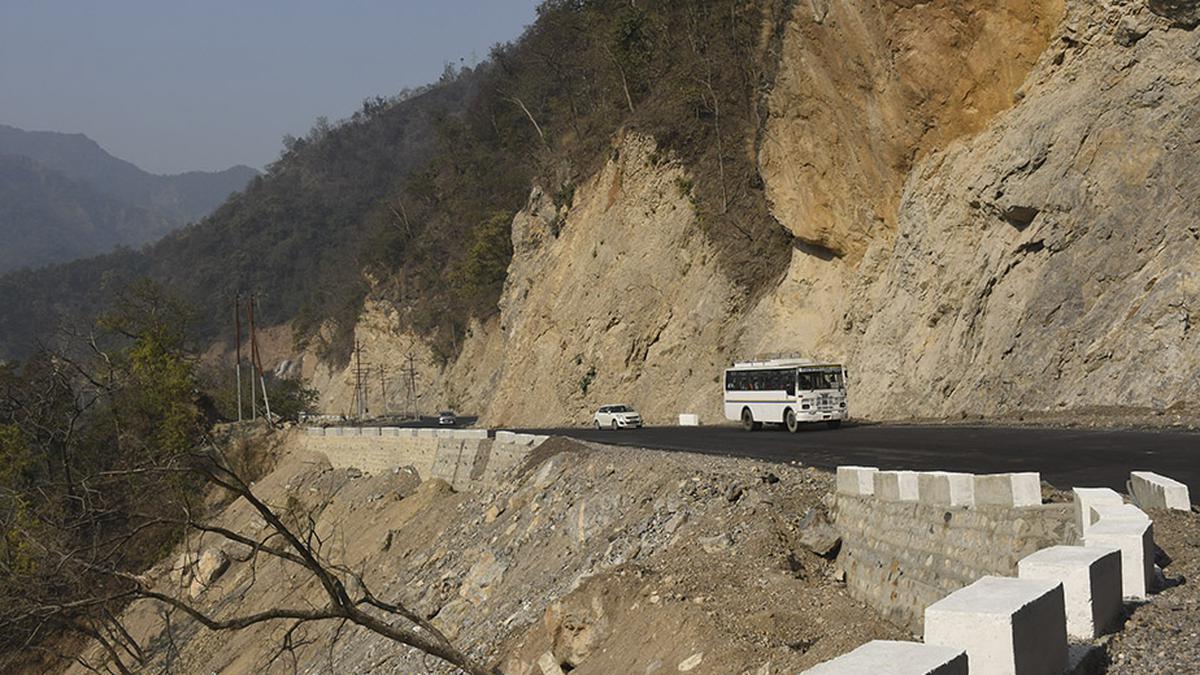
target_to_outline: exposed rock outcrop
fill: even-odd
[[[430,399],[480,413],[494,424],[580,424],[598,404],[615,401],[635,403],[650,423],[671,422],[680,411],[699,412],[706,423],[720,418],[719,369],[734,358],[790,350],[850,364],[853,414],[878,418],[982,415],[1126,405],[1158,410],[1200,405],[1200,339],[1195,327],[1200,317],[1200,171],[1200,33],[1187,30],[1189,2],[1031,0],[1019,3],[798,3],[779,50],[782,55],[758,152],[762,175],[778,221],[797,237],[789,270],[773,290],[751,301],[720,271],[696,220],[687,168],[665,156],[652,139],[632,131],[614,141],[613,155],[596,176],[576,188],[571,204],[558,205],[536,188],[513,226],[514,255],[498,318],[473,328],[458,359],[443,366],[429,353],[423,389]],[[406,340],[369,312],[359,329],[363,338],[397,346]]]

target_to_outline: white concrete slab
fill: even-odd
[[[1119,549],[1108,547],[1054,546],[1035,552],[1018,562],[1018,576],[1023,579],[1044,579],[1061,582],[1063,586],[1068,635],[1073,638],[1089,641],[1116,628],[1123,610],[1122,595],[1121,554]]]
[[[836,489],[838,494],[850,496],[869,496],[874,494],[874,475],[879,470],[874,467],[850,466],[838,466],[836,472]]]
[[[1098,505],[1123,505],[1123,499],[1120,494],[1109,488],[1082,488],[1076,487],[1073,491],[1077,532],[1082,537],[1090,527],[1093,521],[1091,507]]]
[[[381,436],[381,427],[361,427],[360,430],[360,435],[367,436]]]
[[[1154,570],[1154,547],[1152,522],[1133,519],[1102,519],[1090,527],[1088,532],[1083,539],[1085,546],[1118,548],[1121,552],[1122,586],[1123,597],[1138,600],[1145,599],[1152,585]]]
[[[1187,485],[1178,481],[1156,473],[1145,471],[1133,471],[1130,475],[1130,486],[1131,494],[1135,503],[1142,508],[1157,508],[1186,511],[1190,511],[1191,507],[1190,495]]]
[[[867,643],[848,653],[804,671],[803,675],[944,675],[968,675],[968,665],[966,653],[961,649],[911,642],[875,640]]]
[[[465,429],[456,431],[456,437],[463,440],[482,440],[487,438],[488,433],[486,429]]]
[[[325,436],[325,429],[321,427],[307,427],[306,430],[307,435],[314,436]]]
[[[495,434],[495,439],[497,443],[514,443],[516,434],[510,431],[498,430]]]
[[[974,506],[974,475],[966,473],[936,471],[934,472],[919,472],[918,479],[919,502],[926,504],[950,506]]]
[[[1013,473],[978,475],[974,476],[974,504],[978,506],[989,505],[1009,507],[1027,507],[1041,504],[1041,483],[1040,474],[1036,472]]]
[[[917,501],[919,496],[918,475],[916,471],[880,471],[874,474],[874,493],[877,498],[883,501],[897,502],[904,501]]]
[[[1060,675],[1067,666],[1067,639],[1063,585],[1058,581],[987,576],[933,604],[925,610],[925,643],[963,649],[967,652],[971,675]]]
[[[696,414],[679,414],[678,421],[679,426],[699,426],[699,416]]]

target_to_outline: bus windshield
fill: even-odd
[[[842,379],[842,375],[840,370],[826,370],[820,371],[799,372],[798,377],[799,389],[805,390],[841,389],[843,386]]]

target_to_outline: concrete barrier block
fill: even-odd
[[[918,477],[919,502],[926,504],[945,506],[970,506],[974,504],[974,478],[973,474],[950,472],[937,471],[933,472],[919,472]]]
[[[967,652],[971,675],[1045,675],[1062,673],[1069,664],[1063,586],[1059,581],[986,576],[974,583],[953,593],[925,609],[925,643],[963,649]]]
[[[1156,473],[1145,471],[1133,471],[1130,475],[1130,488],[1133,501],[1142,508],[1159,508],[1186,511],[1190,511],[1191,507],[1190,495],[1187,485],[1165,476]]]
[[[1132,504],[1098,504],[1090,507],[1090,523],[1089,527],[1103,520],[1112,521],[1126,520],[1138,522],[1150,522],[1151,520],[1148,514]]]
[[[307,435],[314,436],[325,436],[325,429],[321,427],[307,427],[306,430]]]
[[[361,427],[360,430],[360,435],[367,436],[378,436],[382,435],[380,427]]]
[[[850,496],[869,496],[874,494],[874,475],[879,470],[874,467],[850,466],[838,466],[836,472],[836,488],[838,494]]]
[[[428,428],[417,428],[417,437],[422,438],[433,439],[438,437],[438,429]]]
[[[342,436],[357,436],[361,435],[361,429],[358,427],[342,427]]]
[[[456,433],[456,438],[463,440],[482,440],[488,438],[488,433],[486,429],[467,429],[465,430],[458,430]]]
[[[398,427],[382,427],[381,430],[381,435],[391,437],[398,437],[402,436],[402,431],[406,431]]]
[[[516,433],[509,431],[498,430],[495,434],[495,441],[498,443],[503,443],[510,444],[515,443],[515,439]]]
[[[1035,472],[975,475],[973,488],[975,506],[991,505],[1009,507],[1027,507],[1041,504],[1041,485],[1040,474]]]
[[[918,474],[914,471],[880,471],[874,474],[874,494],[879,500],[892,502],[909,501],[917,501],[919,493],[918,484]]]
[[[1062,582],[1063,586],[1068,636],[1088,641],[1117,628],[1123,607],[1122,598],[1121,551],[1111,547],[1060,546],[1043,549],[1023,558],[1018,564],[1018,576],[1023,579],[1044,579]]]
[[[680,414],[678,417],[679,426],[699,426],[699,416],[696,414]]]
[[[1093,522],[1092,507],[1096,505],[1123,505],[1123,499],[1120,494],[1109,488],[1073,488],[1073,495],[1075,507],[1075,515],[1077,530],[1081,538],[1085,534]]]
[[[541,444],[549,440],[550,436],[548,435],[534,435],[532,441],[532,445],[536,446]]]
[[[875,640],[865,644],[846,654],[805,671],[802,675],[870,675],[886,673],[897,675],[968,675],[967,656],[963,649],[910,642]]]
[[[1122,597],[1138,600],[1145,599],[1152,584],[1154,572],[1154,548],[1152,523],[1148,520],[1126,519],[1103,519],[1093,524],[1083,539],[1085,546],[1118,548],[1121,552]]]

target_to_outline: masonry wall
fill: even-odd
[[[445,480],[456,489],[465,489],[474,484],[491,483],[521,461],[547,437],[498,431],[496,439],[488,438],[486,430],[450,430],[391,428],[324,428],[314,427],[305,430],[304,443],[306,449],[325,455],[333,466],[339,468],[356,468],[368,473],[380,473],[407,466],[413,467],[423,479],[434,478]]]
[[[1049,504],[1016,508],[989,506],[953,507],[910,502],[888,502],[869,496],[850,496],[838,495],[835,523],[843,539],[838,559],[851,595],[869,605],[894,622],[918,634],[922,633],[924,608],[986,575],[1016,576],[1018,560],[1038,550],[1057,544],[1071,544],[1077,541],[1072,504]]]

